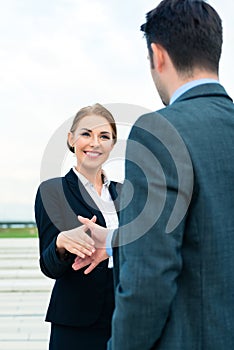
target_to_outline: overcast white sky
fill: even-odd
[[[40,181],[41,160],[46,146],[56,129],[82,107],[97,102],[104,104],[123,103],[141,106],[153,110],[163,107],[154,87],[149,71],[145,41],[139,27],[145,20],[145,14],[161,1],[145,0],[124,1],[114,0],[6,0],[0,0],[0,89],[1,101],[0,105],[1,127],[0,145],[1,149],[0,194],[0,220],[34,220],[33,208],[35,193]],[[234,47],[234,28],[233,15],[234,5],[231,0],[210,0],[209,2],[220,14],[223,20],[224,34],[224,43],[220,71],[220,80],[230,95],[234,98],[234,71],[233,67]]]

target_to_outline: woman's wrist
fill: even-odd
[[[58,236],[57,235],[56,244],[56,252],[59,258],[64,261],[65,260],[67,260],[69,256],[69,252],[67,251],[63,245],[63,232],[60,232]]]
[[[57,237],[56,242],[56,248],[59,252],[61,249],[61,251],[65,250],[65,248],[63,242],[63,232],[60,232]]]

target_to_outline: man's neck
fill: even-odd
[[[173,90],[175,91],[171,91],[171,97],[174,93],[174,92],[182,86],[190,82],[203,79],[210,79],[218,81],[219,79],[218,75],[215,73],[210,72],[208,71],[195,69],[191,75],[187,75],[187,76],[180,74],[178,74],[178,78],[175,83],[173,87]]]
[[[198,85],[201,83],[211,82],[213,81],[214,83],[219,81],[219,78],[217,74],[205,71],[195,71],[194,73],[189,76],[186,77],[181,75],[177,75],[177,79],[174,80],[174,84],[171,84],[170,89],[169,96],[170,94],[170,104],[175,100],[175,96],[181,91],[185,88],[186,91],[186,86]]]

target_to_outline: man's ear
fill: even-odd
[[[160,45],[155,43],[151,43],[151,48],[153,52],[153,61],[155,69],[157,69],[158,72],[161,73],[165,63],[165,49]]]

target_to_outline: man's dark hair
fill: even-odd
[[[145,32],[151,63],[153,66],[151,43],[156,43],[161,45],[168,53],[177,71],[181,73],[191,74],[194,68],[198,68],[207,70],[218,73],[219,68],[219,64],[222,48],[222,22],[216,11],[208,4],[204,1],[194,0],[164,0],[154,9],[146,14],[146,23],[141,26],[141,30]]]

